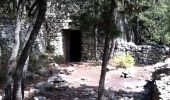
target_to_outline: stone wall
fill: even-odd
[[[87,32],[82,32],[82,60],[94,60],[95,58],[95,45],[94,34],[88,33],[89,32],[85,33]],[[98,41],[96,42],[98,42],[97,47],[97,52],[100,59],[102,58],[103,51],[104,45],[104,38],[102,38],[99,36],[97,36]]]
[[[1,69],[1,65],[6,66],[6,62],[8,59],[11,52],[11,50],[13,43],[14,39],[13,41],[15,27],[15,23],[12,19],[11,21],[12,18],[8,17],[5,15],[0,15],[0,47],[1,51],[0,52],[1,52],[0,59],[0,67]]]
[[[94,59],[94,37],[93,32],[92,32],[89,30],[81,30],[79,25],[72,20],[71,19],[70,17],[75,14],[75,15],[77,14],[79,9],[80,9],[81,3],[82,5],[81,1],[77,1],[73,2],[70,1],[70,4],[63,4],[62,1],[64,0],[59,1],[51,0],[49,0],[48,5],[47,15],[46,17],[49,29],[50,29],[49,34],[50,34],[52,38],[50,44],[55,46],[55,54],[58,55],[63,55],[64,51],[63,50],[63,39],[62,35],[63,29],[80,30],[82,34],[81,36],[82,44],[82,50],[81,52],[82,56],[82,60],[85,60]],[[101,54],[102,54],[103,48],[103,40],[98,37],[99,41],[98,48],[98,53]],[[102,56],[100,55],[99,55],[100,57]]]
[[[67,29],[70,21],[65,15],[69,14],[67,13],[65,14],[63,10],[60,13],[58,7],[61,6],[62,6],[62,4],[56,3],[55,4],[56,0],[48,0],[48,8],[46,14],[46,20],[43,24],[41,28],[40,33],[36,40],[36,42],[34,46],[34,50],[32,51],[41,52],[39,53],[44,53],[46,48],[47,42],[46,44],[47,40],[46,38],[47,34],[51,34],[49,36],[50,40],[49,40],[51,45],[54,45],[55,49],[54,54],[57,55],[61,55],[63,54],[62,47],[62,38],[61,33],[62,35],[62,29]],[[6,15],[4,14],[5,15],[0,15],[0,40],[1,58],[4,55],[10,55],[11,49],[13,45],[14,40],[13,40],[15,28],[15,20],[14,16],[12,19],[10,15]],[[21,41],[24,41],[25,37],[25,33],[27,29],[28,28],[24,22],[23,23],[21,31],[20,36]],[[8,60],[9,57],[10,56],[6,56]],[[61,17],[64,16],[66,17]],[[4,59],[3,57],[2,59]],[[26,26],[23,26],[24,25]]]
[[[1,50],[0,63],[1,61],[2,65],[6,66],[6,64],[2,64],[7,62],[10,56],[12,48],[14,44],[14,33],[16,25],[15,22],[15,17],[11,17],[10,15],[0,15],[0,48]],[[28,39],[28,34],[27,36],[26,31],[29,25],[30,24],[24,21],[26,20],[23,20],[21,24],[20,39],[20,50],[18,51],[21,51],[26,40]],[[41,37],[42,36],[42,32],[41,31],[45,30],[44,29],[42,25],[42,27],[40,33],[40,34],[37,39],[36,41],[36,45],[33,46],[35,47],[39,46],[44,44],[44,42]],[[41,48],[34,48],[36,49],[32,51],[43,51],[43,49]],[[41,47],[43,47],[42,45]]]
[[[79,6],[73,3],[74,4],[65,4],[61,1],[65,1],[63,0],[59,1],[53,0],[48,0],[48,7],[46,15],[46,19],[40,31],[40,35],[38,37],[36,41],[35,48],[35,50],[41,53],[43,53],[46,51],[47,41],[49,41],[50,45],[54,46],[54,55],[64,55],[63,46],[63,39],[62,35],[63,29],[81,30],[77,24],[77,27],[74,21],[70,19],[71,15],[77,13],[77,9],[79,9]],[[115,52],[128,52],[132,53],[135,58],[136,62],[142,64],[152,64],[158,61],[164,60],[165,57],[166,59],[166,55],[169,51],[169,48],[165,46],[155,45],[141,45],[137,46],[134,44],[129,42],[129,43],[120,40],[116,42],[116,47]],[[10,51],[13,43],[13,38],[15,26],[15,19],[12,20],[6,16],[2,18],[0,18],[0,44],[3,44],[3,41],[8,41],[6,45],[5,43],[4,45],[9,46],[6,50]],[[94,45],[94,34],[88,30],[82,32],[82,52],[81,50],[82,56],[82,60],[85,60],[94,59],[95,52]],[[102,58],[104,43],[104,39],[100,36],[98,36],[98,53],[100,58]],[[5,50],[3,46],[1,46],[1,55],[2,53],[2,49]],[[28,28],[24,26],[22,34],[24,31],[24,29]]]
[[[63,39],[62,35],[63,29],[69,29],[78,30],[78,27],[71,23],[75,23],[70,19],[71,14],[74,14],[79,8],[79,6],[75,5],[73,1],[73,4],[69,4],[71,3],[71,1],[67,1],[70,2],[70,3],[66,3],[65,0],[58,1],[54,0],[48,0],[47,5],[46,19],[43,24],[40,30],[40,33],[36,40],[36,42],[32,51],[36,52],[34,53],[39,53],[41,54],[46,52],[47,40],[54,48],[54,53],[53,53],[55,56],[60,55],[64,55],[63,46]],[[15,26],[15,18],[10,18],[10,14],[8,17],[8,15],[2,16],[4,15],[0,15],[0,49],[1,57],[4,57],[0,59],[2,60],[5,57],[6,57],[6,62],[8,59],[10,55],[11,50],[14,41],[13,41]],[[20,33],[21,39],[22,40],[25,36],[25,34],[22,34],[27,30],[27,26],[22,26],[21,35]],[[9,55],[9,56],[4,56],[2,55]]]
[[[117,40],[115,46],[115,53],[128,53],[132,54],[132,55],[135,59],[136,63],[141,64],[155,64],[157,62],[165,60],[165,58],[167,58],[170,51],[169,47],[162,45],[153,44],[139,45],[135,45],[134,43],[130,42],[126,42],[122,40]]]
[[[41,54],[46,52],[47,40],[50,44],[50,45],[54,47],[54,53],[52,53],[56,56],[61,55],[63,56],[64,54],[63,43],[63,36],[62,38],[63,29],[80,30],[80,29],[79,25],[72,20],[71,21],[71,16],[75,14],[78,14],[78,10],[80,9],[81,1],[76,1],[74,2],[62,0],[60,1],[52,0],[48,0],[47,5],[46,19],[43,24],[40,31],[40,35],[37,37],[36,42],[32,51],[33,51],[36,53],[34,54],[39,53]],[[9,46],[8,49],[6,47],[5,49],[1,47],[1,49],[11,51],[11,48],[13,43],[13,39],[15,27],[15,18],[13,19],[9,18],[9,16],[6,16],[2,18],[0,22],[0,32],[2,36],[0,36],[1,40],[3,40],[8,44],[4,44],[5,46]],[[82,36],[82,52],[81,50],[82,56],[82,60],[89,60],[94,59],[94,54],[95,56],[94,49],[94,37],[93,32],[91,32],[88,30],[86,30],[86,32],[81,30]],[[103,47],[104,47],[103,42],[104,44],[103,39],[98,36],[98,51],[100,59],[102,57]],[[25,30],[27,30],[27,28],[28,27],[22,26],[26,28],[22,31],[21,36]],[[68,2],[70,3],[65,3]]]
[[[170,98],[170,58],[169,58],[165,60],[165,62],[155,64],[155,71],[154,71],[152,76],[154,81],[154,89],[153,100],[169,100]]]

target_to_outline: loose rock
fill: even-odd
[[[70,73],[74,72],[75,68],[73,67],[66,67],[68,68],[64,69],[64,71],[66,74],[67,75],[72,74]]]
[[[40,96],[36,96],[38,97],[34,97],[33,100],[47,100],[46,97]]]

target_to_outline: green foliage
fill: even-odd
[[[32,72],[36,72],[39,68],[38,69],[39,57],[36,55],[31,55],[29,59],[29,61],[28,70]]]
[[[2,69],[1,67],[0,72],[0,85],[4,83],[6,81],[7,69],[2,68],[4,69]]]
[[[115,63],[117,67],[126,68],[131,67],[135,64],[134,57],[133,59],[132,55],[128,54],[116,54],[113,58],[113,60]]]
[[[48,56],[50,55],[46,54],[42,54],[38,57],[42,60],[44,59],[48,59]]]
[[[114,28],[113,29],[112,31],[111,34],[112,32],[111,37],[115,37],[115,38],[119,37],[122,33],[121,31]]]
[[[2,53],[1,46],[0,49],[0,58],[1,60]]]
[[[52,45],[47,45],[46,50],[47,53],[54,53],[55,49],[56,48]]]
[[[85,0],[83,4],[82,6],[81,4],[81,9],[77,11],[77,13],[71,16],[71,19],[78,22],[80,26],[80,28],[81,30],[86,32],[93,33],[96,27],[98,29],[97,34],[101,35],[102,37],[104,34],[108,34],[110,30],[108,26],[109,19],[110,15],[109,17],[110,8],[109,7],[111,2],[110,1],[100,0]],[[114,22],[114,18],[112,18],[113,20],[111,31],[112,31],[110,35],[110,36],[115,37],[119,36],[120,32],[121,31],[118,31],[116,27]]]
[[[136,35],[137,39],[141,39],[138,41],[143,42],[153,42],[157,43],[170,44],[170,12],[170,1],[168,0],[157,0],[159,1],[151,0],[117,0],[118,8],[117,8],[119,16],[126,20],[127,24],[127,30],[124,31],[130,32],[128,34]]]
[[[169,4],[168,6],[169,1],[165,0],[160,0],[162,1],[157,2],[150,6],[148,10],[144,11],[139,14],[139,18],[144,21],[144,25],[147,26],[150,33],[151,38],[150,39],[150,40],[155,42],[158,43],[163,43],[167,44],[170,43],[170,42],[167,41],[170,41],[169,39],[170,35],[169,37],[168,24],[168,20],[169,16],[166,14],[170,13],[168,12],[168,8]],[[148,5],[149,7],[149,4]]]
[[[169,15],[170,1],[168,0],[160,0],[156,2],[157,1],[151,0],[130,0],[124,4],[121,8],[122,12],[124,12],[124,13],[128,19],[129,26],[134,24],[139,25],[137,26],[138,30],[138,33],[143,40],[144,41],[159,43],[169,44],[170,42],[169,38],[170,39],[169,22]],[[133,18],[136,17],[138,18],[137,24],[135,23],[137,22],[133,22]]]
[[[170,44],[170,12],[169,14],[170,8],[170,1],[168,0],[160,0],[156,2],[157,1],[149,0],[116,0],[118,6],[117,9],[118,14],[118,18],[112,18],[115,19],[117,23],[122,18],[126,19],[128,26],[127,24],[127,28],[126,32],[131,32],[128,34],[137,34],[141,42],[152,42],[159,43]],[[77,13],[72,16],[72,19],[78,22],[82,30],[87,31],[93,32],[94,28],[98,27],[98,34],[103,34],[109,33],[106,31],[110,30],[108,28],[109,10],[110,12],[108,5],[110,5],[110,1],[100,0],[87,0],[83,2],[83,5],[81,5],[81,9],[78,10]],[[115,26],[111,27],[112,32],[111,36],[115,37],[119,36],[121,32],[117,30]],[[135,28],[137,31],[136,33],[134,30]]]
[[[58,55],[54,56],[54,61],[57,63],[62,63],[64,60],[64,56],[62,55]]]

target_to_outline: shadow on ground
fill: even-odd
[[[162,69],[157,69],[154,73],[153,71],[152,78],[155,80],[160,80],[161,77],[160,74],[170,75],[170,68],[160,68]]]
[[[46,100],[96,100],[97,96],[97,87],[95,86],[87,86],[83,85],[85,86],[81,86],[77,88],[71,87],[72,88],[66,87],[64,88],[52,89],[40,92],[36,94],[33,95],[36,96],[44,96],[48,99]],[[152,92],[149,92],[152,84],[152,82],[148,82],[146,86],[144,87],[146,91],[138,92],[127,92],[122,90],[116,91],[115,91],[111,89],[105,90],[105,98],[106,96],[105,100],[152,100]],[[32,97],[29,99],[27,100],[32,100]]]

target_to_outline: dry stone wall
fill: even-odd
[[[2,63],[2,65],[6,66],[6,62],[7,62],[11,53],[11,48],[13,47],[14,43],[14,33],[16,25],[15,24],[15,18],[4,14],[5,15],[0,15],[0,51],[1,49],[0,54],[1,54],[0,57],[0,63]],[[22,25],[21,27],[20,42],[21,40],[20,44],[23,45],[25,38],[25,34],[22,33],[25,33],[26,29],[26,26]],[[23,21],[22,23],[24,23]]]
[[[165,58],[167,58],[170,51],[169,47],[162,45],[153,44],[139,45],[135,45],[134,43],[130,42],[126,42],[122,40],[117,40],[115,46],[115,53],[120,53],[120,54],[124,53],[128,53],[132,54],[132,55],[135,59],[136,63],[141,64],[155,64],[157,62],[165,60]]]
[[[53,0],[48,0],[48,7],[46,15],[46,19],[40,31],[40,35],[38,37],[36,41],[35,50],[41,52],[41,53],[45,52],[46,47],[47,45],[47,41],[50,41],[50,45],[54,46],[54,55],[63,55],[64,53],[63,48],[63,44],[62,29],[68,29],[79,30],[79,26],[72,27],[75,25],[71,25],[75,22],[70,19],[71,15],[75,13],[76,14],[77,9],[81,8],[77,5],[73,3],[72,5],[68,3],[69,4],[64,4],[63,2],[64,0],[59,1]],[[120,40],[116,42],[116,47],[115,52],[131,52],[134,57],[137,63],[144,64],[152,64],[158,61],[164,60],[165,57],[166,59],[166,54],[169,53],[169,48],[165,46],[155,45],[142,45],[138,46],[130,42],[128,43],[124,41]],[[8,48],[9,52],[11,47],[12,47],[14,34],[15,24],[15,19],[12,20],[6,16],[2,18],[0,18],[0,44],[3,44],[3,41],[8,41],[6,45],[7,45],[9,49]],[[94,34],[91,32],[82,32],[82,52],[81,50],[82,56],[82,60],[84,60],[93,59],[95,54],[94,44]],[[100,36],[98,36],[98,51],[97,51],[100,58],[102,58],[104,43],[104,39]],[[24,32],[25,31],[27,27],[23,25],[23,29],[22,32]],[[1,46],[1,56],[2,54],[2,49],[5,50],[3,46]]]
[[[164,61],[166,62],[161,62],[160,64],[160,62],[156,64],[155,65],[155,71],[154,71],[152,76],[154,81],[154,86],[153,90],[154,90],[153,94],[154,92],[153,96],[153,100],[169,100],[170,98],[170,58],[169,58]]]
[[[54,54],[57,55],[61,55],[63,54],[62,43],[62,29],[68,29],[69,24],[70,20],[65,16],[69,13],[65,13],[64,10],[58,9],[59,7],[64,5],[58,3],[62,3],[60,2],[56,3],[56,0],[48,0],[48,8],[46,14],[46,20],[42,26],[40,32],[39,36],[37,37],[36,42],[34,46],[34,50],[32,51],[35,51],[39,53],[44,53],[46,48],[47,42],[46,36],[49,34],[50,42],[51,45],[54,45],[55,49]],[[3,54],[4,55],[10,55],[11,49],[13,45],[14,39],[15,23],[15,18],[9,18],[12,16],[8,15],[0,15],[0,40],[1,58],[3,55],[3,60],[4,58]],[[21,41],[24,41],[25,37],[25,33],[28,27],[26,26],[22,26],[21,32],[20,37],[21,35]],[[23,21],[23,25],[27,25],[24,23]],[[6,56],[8,60],[9,57]],[[62,11],[59,11],[60,10]],[[22,43],[21,44],[22,46]]]
[[[77,30],[77,26],[73,27],[75,26],[69,24],[74,22],[70,19],[71,14],[73,14],[77,12],[75,11],[79,9],[79,6],[75,4],[75,2],[68,1],[62,0],[58,1],[54,0],[48,0],[47,5],[46,19],[43,24],[40,31],[40,35],[37,37],[36,42],[32,51],[35,51],[35,55],[36,53],[41,54],[45,52],[46,52],[47,41],[49,41],[50,45],[54,47],[54,52],[53,54],[57,56],[58,55],[63,55],[63,44],[62,29],[70,29]],[[0,15],[0,51],[1,57],[3,56],[3,60],[4,58],[5,57],[3,55],[7,55],[6,54],[10,55],[11,49],[12,46],[14,41],[13,41],[15,26],[15,18],[11,19],[10,16],[7,15],[7,16]],[[27,26],[23,26],[23,28],[21,31],[21,39],[23,39],[24,38],[23,33],[27,30]],[[7,57],[6,62],[9,57],[5,56]],[[77,2],[79,2],[78,0]],[[67,3],[68,2],[70,3]],[[71,3],[73,4],[70,4]]]

